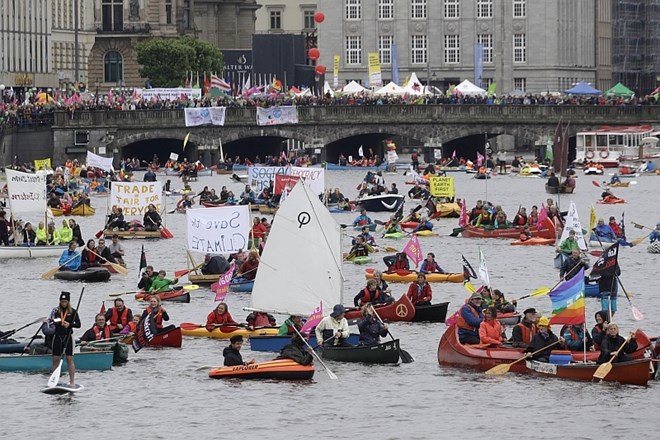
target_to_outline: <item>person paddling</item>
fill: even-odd
[[[95,318],[95,323],[92,327],[86,331],[80,339],[81,340],[80,345],[87,345],[89,342],[101,340],[108,339],[112,336],[111,328],[106,324],[106,320],[103,314],[97,314]]]
[[[52,348],[53,354],[52,361],[53,370],[57,369],[63,355],[66,356],[69,378],[69,387],[75,388],[75,367],[73,353],[73,349],[74,345],[72,333],[72,328],[80,328],[81,324],[78,313],[70,304],[70,292],[62,291],[59,298],[59,306],[53,309],[50,314],[48,325],[49,329],[48,332],[54,335]]]
[[[240,351],[242,347],[243,343],[243,337],[240,335],[235,335],[230,338],[230,345],[223,350],[224,361],[224,365],[228,366],[249,365],[255,363],[254,359],[244,362]]]

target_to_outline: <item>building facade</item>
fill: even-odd
[[[384,83],[392,79],[395,57],[401,82],[415,72],[421,81],[444,89],[465,79],[471,80],[484,88],[493,81],[497,83],[497,93],[519,90],[530,92],[563,91],[579,81],[588,81],[603,89],[611,85],[611,41],[611,0],[318,0],[318,9],[326,14],[326,20],[319,28],[319,46],[322,64],[332,67],[333,55],[340,55],[340,84],[353,80],[365,83],[368,77],[368,53],[377,52],[379,56]]]
[[[312,33],[316,28],[316,24],[314,20],[314,14],[316,11],[316,3],[303,0],[258,0],[261,7],[256,13],[256,18],[255,33],[291,33],[295,34],[304,33]]]

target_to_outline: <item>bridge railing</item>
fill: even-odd
[[[530,124],[556,122],[560,120],[581,123],[628,125],[642,123],[657,123],[660,119],[660,106],[590,106],[500,105],[374,105],[372,106],[324,106],[298,107],[298,116],[300,125],[345,123],[354,124],[393,123],[399,124],[439,122],[451,124],[471,122],[498,123],[525,123]],[[107,127],[136,128],[185,127],[184,112],[180,109],[146,109],[128,111],[78,110],[72,113],[62,111],[55,113],[54,126],[61,128],[80,128]],[[256,111],[255,107],[235,108],[229,107],[226,112],[225,126],[254,126],[256,122]]]

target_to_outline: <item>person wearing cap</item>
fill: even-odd
[[[512,334],[510,341],[514,347],[520,348],[529,346],[531,343],[538,330],[536,325],[537,317],[537,312],[535,308],[529,308],[523,311],[523,317],[521,321],[513,327]]]
[[[53,336],[52,348],[53,356],[52,360],[53,370],[56,369],[63,355],[66,355],[69,377],[69,383],[70,387],[75,387],[75,367],[73,353],[74,343],[72,335],[73,328],[81,328],[81,323],[78,313],[70,304],[70,292],[62,291],[59,297],[59,305],[51,311],[48,322],[48,329],[47,333],[51,333]]]
[[[600,351],[600,355],[597,361],[599,363],[609,362],[612,358],[612,357],[623,344],[625,345],[611,363],[624,362],[632,360],[631,354],[637,350],[638,346],[633,333],[627,343],[625,338],[619,335],[619,326],[615,323],[610,323],[607,327],[606,333],[601,342]]]
[[[432,297],[432,291],[430,285],[426,280],[426,275],[423,273],[419,273],[417,276],[417,281],[410,285],[406,294],[414,306],[430,305]]]
[[[480,325],[484,318],[481,305],[483,300],[482,296],[478,293],[474,293],[470,298],[468,302],[460,308],[457,322],[459,342],[463,344],[480,344],[479,329]]]
[[[561,242],[559,246],[556,251],[557,253],[561,252],[567,255],[570,255],[574,249],[580,250],[579,242],[577,242],[575,230],[571,229],[567,238]]]
[[[651,243],[653,243],[657,241],[660,241],[660,223],[659,221],[656,225],[656,227],[649,235],[650,244]]]
[[[235,335],[230,338],[230,345],[224,348],[223,353],[225,366],[230,366],[247,365],[255,363],[254,359],[244,362],[240,351],[242,347],[243,341],[243,336],[239,335]]]
[[[71,271],[76,271],[80,269],[81,263],[81,255],[76,252],[77,244],[75,241],[70,241],[68,245],[68,249],[64,250],[61,255],[58,262],[59,266],[59,270],[64,271],[68,270]]]
[[[201,269],[202,274],[207,275],[220,275],[226,273],[230,266],[230,264],[227,260],[223,255],[217,255],[211,256],[210,254],[206,254],[204,264]]]
[[[480,344],[491,345],[500,345],[504,340],[502,335],[503,331],[501,324],[497,319],[497,311],[495,307],[489,306],[483,313],[484,318],[479,327],[479,332]]]
[[[116,298],[114,301],[114,306],[105,312],[105,318],[111,331],[114,333],[120,333],[133,319],[133,315],[132,310],[126,307],[122,298]]]
[[[534,360],[548,363],[552,350],[560,348],[560,344],[563,344],[563,338],[558,338],[551,330],[549,320],[545,317],[541,317],[537,322],[538,330],[537,332],[533,337],[526,349],[527,357],[530,357]],[[531,354],[538,351],[540,351],[532,356]]]
[[[350,335],[348,324],[348,322],[345,317],[345,307],[340,304],[336,304],[333,308],[331,314],[320,321],[315,330],[318,344],[328,346],[352,346],[346,341]]]
[[[621,183],[621,180],[618,174],[616,173],[614,173],[611,178],[609,184],[611,185],[619,183]]]
[[[364,346],[370,346],[380,344],[380,337],[385,337],[388,333],[388,326],[375,316],[374,309],[371,304],[366,304],[361,308],[362,318],[357,325],[360,333],[359,340],[359,345]]]
[[[46,228],[44,222],[39,222],[36,232],[36,245],[39,246],[44,246],[48,244],[48,233]]]
[[[278,332],[278,336],[292,335],[296,334],[296,330],[301,331],[303,325],[302,316],[298,315],[292,315],[287,319],[285,320],[283,324],[279,327]]]

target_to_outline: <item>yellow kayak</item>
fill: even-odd
[[[382,276],[383,280],[389,282],[413,282],[417,281],[418,272],[401,270],[396,272],[388,273],[383,271]],[[462,273],[446,273],[442,274],[438,273],[430,273],[426,275],[426,281],[430,283],[446,282],[453,283],[458,283],[463,282],[464,276]],[[365,271],[365,277],[369,279],[373,278],[374,269],[368,267]]]
[[[438,234],[430,230],[422,230],[420,231],[414,232],[415,235],[420,236],[438,236]]]
[[[239,335],[244,337],[257,336],[275,336],[278,332],[279,327],[263,328],[253,330],[249,330],[243,327],[231,326],[214,328],[210,333],[203,325],[192,323],[183,323],[180,325],[183,336],[202,337],[217,339],[228,339],[235,335]]]

